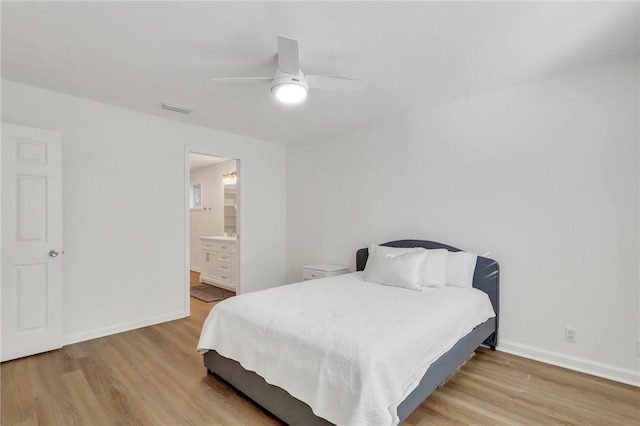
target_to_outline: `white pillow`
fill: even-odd
[[[426,250],[415,251],[395,256],[391,254],[376,250],[369,258],[374,260],[368,271],[365,272],[365,280],[369,282],[391,286],[395,286],[418,291],[422,290],[421,281],[423,263],[426,257]]]
[[[387,255],[393,257],[407,253],[418,251],[424,249],[414,248],[392,247],[385,246],[381,246],[374,244],[370,244],[368,247],[368,257],[367,261],[365,265],[364,271],[365,275],[370,269],[376,261],[376,256],[373,255],[376,253],[383,256]]]
[[[443,288],[447,282],[447,260],[449,252],[445,249],[432,249],[426,250],[427,255],[422,268],[422,276],[421,285],[425,287],[432,287]]]
[[[466,288],[472,288],[473,280],[477,259],[477,254],[468,252],[458,251],[460,252],[452,252],[448,253],[446,265],[447,285]]]

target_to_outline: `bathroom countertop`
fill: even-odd
[[[199,238],[203,241],[236,241],[236,237],[218,236],[205,236]]]

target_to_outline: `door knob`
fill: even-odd
[[[60,251],[53,249],[51,251],[50,249],[49,256],[52,257],[56,257],[60,255],[61,254]]]

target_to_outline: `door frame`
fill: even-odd
[[[184,157],[185,170],[184,177],[184,201],[183,201],[185,240],[184,274],[185,280],[185,317],[190,316],[190,288],[191,244],[191,226],[189,200],[190,202],[190,164],[189,153],[212,156],[236,161],[236,171],[238,175],[238,179],[236,184],[237,192],[236,229],[237,239],[236,238],[238,270],[236,293],[241,295],[241,278],[242,246],[240,240],[242,225],[241,177],[241,160],[238,158],[232,158],[206,150],[185,146]]]

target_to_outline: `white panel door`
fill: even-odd
[[[62,347],[62,224],[61,135],[56,132],[2,123],[1,177],[2,181],[2,284],[2,333],[0,351],[0,360],[5,361]]]

